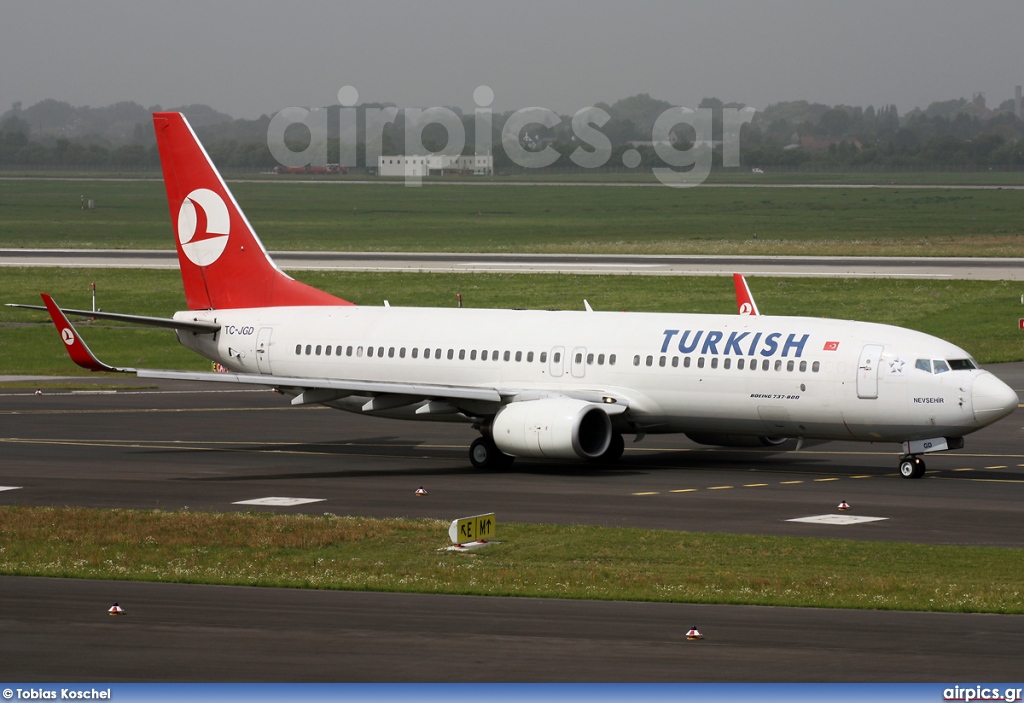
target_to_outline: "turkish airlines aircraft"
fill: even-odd
[[[477,467],[502,467],[518,457],[615,461],[623,454],[624,434],[683,433],[696,442],[729,446],[773,446],[788,438],[903,443],[899,472],[909,479],[924,475],[923,453],[963,447],[963,436],[1003,418],[1019,406],[1017,394],[955,345],[920,332],[868,322],[758,315],[748,288],[737,278],[739,315],[361,307],[295,281],[276,267],[182,114],[156,112],[154,121],[188,309],[169,319],[59,309],[47,294],[42,297],[74,361],[89,369],[135,373],[140,377],[267,385],[292,396],[292,405],[317,403],[352,412],[394,418],[472,423],[482,434],[470,447],[470,461]],[[229,370],[225,373],[116,368],[96,360],[64,312],[174,328],[180,343]]]

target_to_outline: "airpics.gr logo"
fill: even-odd
[[[230,230],[230,218],[228,210],[222,198],[210,189],[200,188],[194,190],[185,197],[179,210],[177,224],[178,238],[184,253],[190,261],[199,266],[207,266],[215,262],[221,255],[226,247]]]

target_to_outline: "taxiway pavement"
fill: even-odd
[[[506,471],[479,473],[470,467],[465,453],[476,432],[459,425],[378,420],[326,409],[294,408],[274,392],[106,377],[72,381],[79,390],[0,390],[0,489],[0,504],[299,512],[450,519],[494,510],[502,522],[541,522],[1024,548],[1024,460],[1019,413],[967,438],[965,450],[927,457],[929,473],[914,482],[896,476],[897,447],[835,442],[788,452],[724,450],[697,446],[680,437],[650,437],[628,448],[621,465],[611,468],[519,461]],[[0,586],[0,660],[11,675],[28,680],[631,681],[935,681],[1018,678],[1024,626],[1020,616],[792,609],[330,592],[2,577]],[[855,515],[885,517],[881,521],[852,525],[794,523],[793,518],[833,513],[840,499],[849,502]],[[271,495],[317,499],[295,507],[257,507],[235,503]],[[1024,388],[1024,363],[991,367],[1020,393]],[[696,624],[708,637],[699,643],[685,642],[685,630]],[[129,612],[122,618],[108,618],[106,608],[118,600]],[[430,490],[427,499],[413,495],[421,484]]]
[[[276,251],[271,255],[282,268],[295,271],[319,270],[396,272],[529,273],[567,273],[601,275],[725,276],[738,272],[751,276],[906,278],[913,279],[1024,280],[1024,258],[896,257],[599,255],[539,254],[496,254]],[[178,264],[175,251],[121,250],[0,249],[0,266],[134,268],[177,269]]]

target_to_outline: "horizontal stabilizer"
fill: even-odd
[[[188,321],[172,319],[97,311],[92,311],[62,308],[62,313],[73,315],[101,319],[113,320],[142,325],[203,333],[214,333],[222,329],[220,324],[196,320]],[[36,310],[48,310],[44,306],[9,303],[5,305],[11,307]]]

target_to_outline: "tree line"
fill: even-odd
[[[1012,99],[991,110],[984,107],[984,99],[937,102],[901,116],[894,105],[862,108],[793,101],[769,105],[740,130],[740,168],[840,170],[1024,168],[1024,123],[1014,113]],[[159,162],[148,109],[132,104],[117,104],[105,113],[88,107],[90,134],[77,133],[65,125],[83,123],[71,107],[51,100],[23,111],[18,104],[0,120],[0,168],[158,170]],[[277,163],[265,141],[271,118],[265,115],[255,120],[234,120],[205,106],[188,106],[185,111],[215,163],[221,168],[254,172],[271,170]],[[651,142],[653,121],[672,104],[641,94],[609,104],[598,104],[611,118],[598,129],[613,145],[607,167],[623,171],[623,153],[634,149],[640,157],[638,170],[664,165]],[[376,167],[374,156],[405,154],[403,114],[376,134],[366,135],[366,109],[390,107],[383,104],[366,104],[358,108],[358,166]],[[554,149],[560,156],[549,168],[556,169],[574,166],[568,155],[582,146],[571,126],[571,115],[552,127],[532,125],[519,135],[521,146],[527,150]],[[721,167],[722,110],[744,106],[707,97],[698,106],[712,110],[713,165]],[[498,173],[517,168],[501,146],[501,131],[511,112],[492,115],[491,138],[495,169]],[[448,143],[447,131],[435,123],[423,130],[423,143],[428,151],[438,151]],[[451,107],[461,118],[466,135],[465,154],[474,153],[475,117]],[[697,137],[692,129],[682,124],[674,130],[675,148],[689,149]],[[286,132],[286,140],[293,149],[303,149],[310,137],[301,130]],[[328,161],[336,160],[341,148],[339,138],[328,139]],[[339,109],[329,108],[329,133],[338,135]],[[104,115],[116,120],[117,128],[101,135]]]

